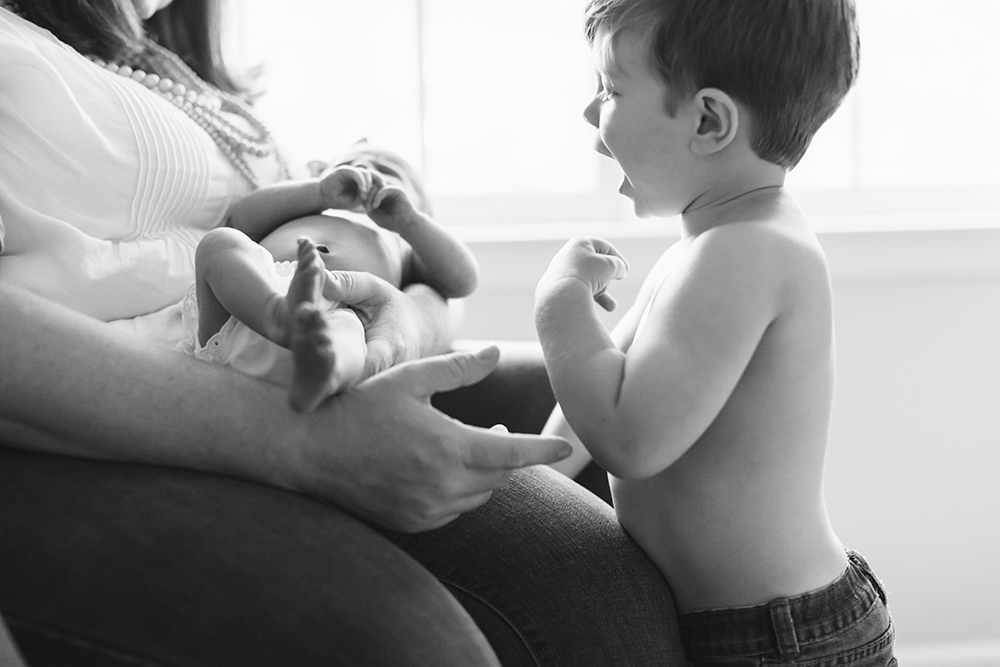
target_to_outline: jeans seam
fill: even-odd
[[[6,614],[4,618],[13,633],[15,629],[63,642],[69,645],[93,651],[109,658],[113,658],[121,662],[143,667],[167,667],[174,664],[139,656],[99,642],[95,639],[70,633],[64,630],[20,619]]]
[[[808,647],[818,643],[822,643],[845,633],[868,619],[877,609],[879,602],[877,598],[862,614],[849,623],[835,631],[823,634],[813,639],[800,642],[802,646]]]
[[[871,657],[893,644],[894,636],[894,629],[890,621],[890,625],[882,635],[865,645],[848,649],[839,653],[828,655],[799,663],[802,667],[826,667],[833,664],[841,665],[848,667],[859,660]]]
[[[447,586],[457,589],[474,598],[492,610],[511,630],[520,640],[530,655],[536,667],[542,667],[542,663],[532,644],[508,615],[495,605],[484,595],[476,591],[465,585],[461,584],[449,577],[439,574],[437,576],[440,581]]]

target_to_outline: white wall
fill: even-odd
[[[833,275],[837,333],[838,377],[827,472],[827,500],[841,540],[866,555],[888,587],[901,653],[924,665],[1000,665],[1000,219],[967,219],[968,230],[903,229],[928,225],[926,220],[854,220],[853,231],[822,231],[846,226],[835,220],[818,226]],[[465,233],[481,262],[483,285],[467,302],[463,338],[533,340],[532,303],[534,285],[553,254],[574,230],[534,228],[531,240],[499,241],[487,229]],[[641,276],[673,238],[668,234],[650,233],[650,227],[624,227],[614,241],[632,265],[632,276],[612,292],[624,306],[631,302]]]

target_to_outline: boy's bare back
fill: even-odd
[[[620,407],[634,414],[630,439],[660,441],[659,471],[641,470],[634,481],[614,477],[612,483],[616,509],[623,524],[668,577],[680,611],[756,604],[822,587],[844,570],[845,554],[830,526],[822,496],[822,472],[833,387],[833,334],[830,289],[825,260],[815,237],[787,195],[776,189],[760,193],[680,242],[664,255],[647,279],[639,299],[622,326],[638,328],[628,350]],[[683,373],[686,365],[699,375]]]

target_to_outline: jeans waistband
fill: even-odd
[[[832,631],[852,625],[867,613],[876,600],[886,601],[885,590],[862,556],[848,550],[848,564],[844,573],[827,587],[792,597],[774,599],[768,604],[679,614],[678,619],[685,648],[691,654],[710,652],[716,655],[775,652],[786,659],[797,657],[801,645],[816,641]]]

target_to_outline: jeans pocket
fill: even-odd
[[[890,624],[886,631],[875,639],[865,644],[819,658],[794,664],[804,667],[897,667],[897,660],[893,657],[894,627]]]

